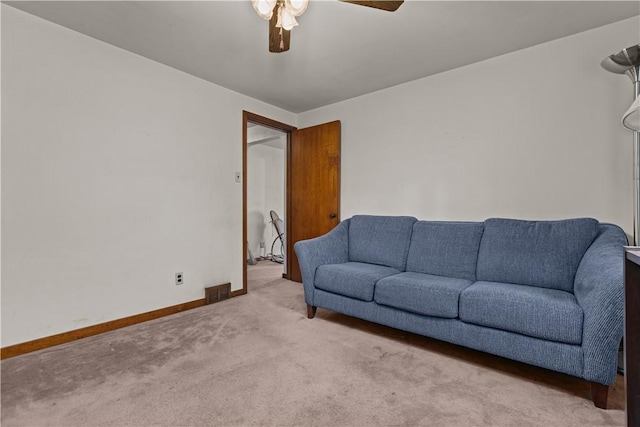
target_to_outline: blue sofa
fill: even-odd
[[[528,221],[496,218],[480,222],[451,222],[419,221],[412,217],[398,217],[357,215],[342,222],[329,233],[314,239],[297,242],[294,246],[300,266],[309,318],[313,318],[318,307],[586,379],[590,383],[592,399],[597,407],[606,408],[608,386],[615,381],[619,347],[623,332],[624,289],[623,272],[624,247],[627,243],[626,235],[619,227],[588,218],[553,221]]]

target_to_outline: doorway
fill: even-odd
[[[246,170],[247,194],[246,204],[247,210],[247,275],[248,287],[252,289],[282,277],[286,272],[286,267],[284,222],[286,221],[286,176],[287,132],[249,121],[247,125],[247,166]]]
[[[243,253],[243,289],[233,292],[232,296],[246,294],[248,290],[248,266],[258,259],[254,254],[263,255],[270,263],[282,259],[281,267],[271,267],[280,277],[302,283],[302,277],[293,246],[295,242],[323,235],[335,227],[340,221],[340,167],[341,123],[336,121],[301,129],[251,113],[243,111]],[[248,160],[261,157],[257,153],[266,151],[266,147],[278,149],[285,138],[283,154],[284,166],[281,172],[268,173],[266,162],[255,162],[258,166],[252,175]],[[267,193],[266,175],[276,176],[275,181],[280,180],[280,174],[284,175],[284,190],[282,194],[284,209],[272,216],[273,206],[280,206],[280,196],[276,195],[267,202],[267,195],[260,196],[265,202],[255,201],[256,197],[248,194],[248,190]],[[278,152],[271,152],[274,158],[279,156]],[[254,151],[252,147],[264,147]],[[279,231],[275,224],[282,226]],[[249,154],[250,150],[256,153]]]
[[[244,111],[243,116],[243,195],[244,202],[243,221],[244,254],[243,289],[241,293],[246,293],[249,288],[253,289],[278,278],[286,277],[287,269],[285,221],[287,217],[286,199],[287,189],[286,185],[287,163],[291,134],[295,127]]]

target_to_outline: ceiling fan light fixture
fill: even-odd
[[[276,24],[276,27],[289,31],[294,27],[298,25],[294,15],[290,13],[288,9],[280,7],[278,11],[278,20]]]
[[[259,16],[266,20],[270,20],[273,15],[273,11],[276,4],[276,0],[251,0],[251,3],[254,9]]]
[[[290,12],[292,16],[296,17],[299,16],[305,12],[309,4],[309,0],[285,0],[285,8]]]
[[[640,97],[637,97],[623,116],[622,121],[623,126],[628,129],[633,131],[640,132]]]
[[[259,16],[269,21],[269,52],[279,53],[288,51],[290,46],[291,30],[298,25],[296,17],[302,15],[308,7],[310,0],[251,0],[252,6]],[[405,0],[390,0],[386,1],[380,0],[340,0],[342,1],[392,12],[398,9],[398,8]]]

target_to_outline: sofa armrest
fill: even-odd
[[[601,224],[599,233],[581,260],[574,280],[574,294],[584,313],[582,345],[584,358],[583,375],[585,379],[607,385],[615,382],[619,347],[623,332],[624,300],[624,247],[627,243],[626,235],[621,228],[611,224]]]
[[[312,239],[299,241],[294,244],[294,249],[297,256],[302,276],[306,304],[313,306],[314,279],[316,270],[318,266],[326,264],[335,264],[348,262],[348,235],[350,218],[342,222],[327,234]]]

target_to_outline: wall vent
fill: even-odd
[[[230,298],[231,292],[231,285],[229,282],[224,284],[205,288],[205,305],[216,303]]]

